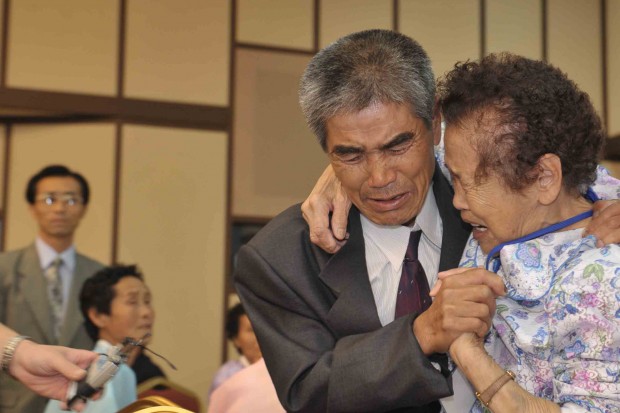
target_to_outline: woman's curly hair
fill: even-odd
[[[465,122],[477,121],[476,138],[471,140],[479,155],[479,162],[476,172],[476,181],[487,177],[490,171],[496,172],[510,189],[518,191],[532,184],[538,175],[537,162],[543,154],[556,154],[561,160],[564,187],[569,190],[582,190],[595,180],[597,163],[601,156],[605,140],[605,134],[600,120],[587,94],[583,92],[557,68],[547,63],[505,53],[486,56],[481,61],[458,63],[439,83],[439,104],[447,126],[463,126]],[[486,122],[490,117],[492,126],[489,131],[487,122],[482,126],[483,115]]]

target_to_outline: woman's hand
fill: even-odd
[[[620,243],[620,203],[617,199],[610,201],[599,201],[595,202],[593,207],[594,215],[584,231],[584,236],[588,235],[592,235],[596,237],[598,247],[602,247],[609,244]]]
[[[307,199],[303,203],[301,208],[303,217],[309,225],[310,241],[329,253],[335,253],[345,244],[348,237],[347,230],[348,214],[352,204],[350,200],[344,191],[330,164],[318,180]],[[332,213],[330,220],[330,211]]]

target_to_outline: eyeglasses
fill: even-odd
[[[46,194],[42,194],[36,198],[36,202],[42,202],[46,206],[51,207],[60,203],[67,207],[72,207],[83,204],[83,200],[81,196],[69,193],[61,194],[48,193]]]

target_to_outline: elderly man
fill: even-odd
[[[101,264],[76,252],[73,242],[76,229],[86,212],[89,199],[89,186],[83,176],[60,165],[53,165],[44,168],[29,180],[26,190],[26,197],[32,215],[38,223],[38,234],[34,243],[25,248],[0,254],[0,321],[39,343],[69,346],[74,348],[91,349],[93,345],[82,324],[83,320],[79,309],[78,294],[84,280],[101,268]],[[31,392],[23,386],[3,375],[0,379],[0,413],[27,413],[43,411],[47,401]]]
[[[454,339],[465,331],[483,336],[489,328],[497,296],[503,294],[503,284],[497,276],[475,272],[446,280],[441,291],[432,303],[427,292],[436,279],[438,271],[456,267],[471,228],[460,220],[458,212],[451,207],[452,189],[434,162],[433,110],[435,87],[430,61],[421,46],[406,36],[388,31],[374,30],[348,35],[318,53],[309,64],[301,81],[300,100],[306,119],[329,158],[337,177],[355,206],[348,215],[349,239],[336,255],[327,253],[309,243],[309,231],[298,204],[279,215],[240,251],[235,284],[252,321],[281,402],[289,412],[440,412],[439,399],[452,395],[451,372],[445,353]]]

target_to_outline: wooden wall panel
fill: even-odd
[[[232,211],[234,216],[257,216],[272,217],[294,203],[303,201],[327,164],[327,158],[314,136],[308,129],[298,104],[298,86],[300,77],[309,60],[308,56],[249,50],[237,50],[234,121],[233,200]]]
[[[462,0],[458,1],[446,0],[400,0],[399,30],[419,42],[429,55],[432,61],[435,75],[437,79],[453,67],[456,62],[480,57],[480,9],[479,0]]]
[[[230,12],[229,0],[184,0],[182,8],[177,0],[130,0],[128,4],[127,16],[125,94],[129,97],[215,105],[228,105],[228,95]]]
[[[548,0],[548,61],[567,73],[568,77],[577,83],[581,89],[589,94],[592,102],[601,115],[603,106],[602,97],[602,71],[600,5],[599,0]]]
[[[52,2],[45,0],[20,0],[10,2],[8,62],[7,67],[7,85],[14,87],[104,95],[114,95],[116,91],[117,75],[117,63],[119,0],[56,0]]]
[[[62,164],[81,173],[88,180],[91,191],[91,197],[86,215],[78,228],[75,241],[77,250],[104,263],[110,262],[113,211],[115,135],[115,128],[113,124],[75,124],[61,125],[51,125],[13,126],[11,135],[9,181],[7,207],[6,240],[5,249],[13,249],[25,246],[33,242],[38,230],[36,223],[30,215],[24,193],[29,178],[45,166],[52,164]]]
[[[5,176],[6,144],[7,139],[6,134],[6,129],[4,125],[0,125],[0,189],[0,205],[3,205],[4,201],[4,186]],[[0,236],[2,236],[2,231],[4,230],[6,215],[6,211],[2,210],[0,212]]]
[[[362,30],[378,28],[383,29],[392,29],[393,4],[393,0],[330,0],[321,2],[320,13],[320,22],[319,26],[320,30],[319,43],[321,48],[326,46],[339,38],[348,34]]]
[[[486,53],[507,51],[534,59],[543,59],[542,10],[542,0],[486,0],[486,20],[487,24],[486,45]]]
[[[153,293],[156,316],[153,349],[168,357],[179,368],[175,373],[159,362],[171,379],[181,383],[205,397],[213,374],[220,364],[223,338],[223,296],[225,276],[227,135],[223,133],[138,126],[124,126],[123,133],[118,257],[120,262],[139,264]]]
[[[314,0],[237,0],[236,41],[262,45],[309,50],[313,50],[314,36],[313,32]]]
[[[607,78],[608,114],[608,131],[610,136],[616,135],[620,135],[620,1],[615,0],[607,1],[607,59],[608,63],[607,72]]]

